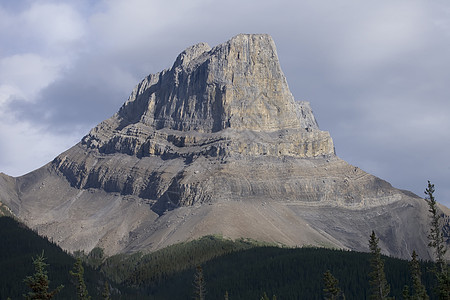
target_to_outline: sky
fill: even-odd
[[[113,115],[128,97],[135,85],[147,75],[171,67],[177,55],[187,47],[204,41],[213,47],[240,33],[268,33],[274,38],[282,68],[295,99],[309,101],[321,129],[331,133],[339,157],[360,168],[391,183],[394,187],[409,190],[423,197],[428,180],[435,184],[437,200],[450,207],[450,3],[442,0],[429,1],[401,0],[354,1],[346,0],[249,1],[241,0],[216,1],[208,0],[121,0],[97,1],[87,0],[53,1],[1,0],[0,5],[0,172],[15,176],[23,175],[46,164],[59,154],[75,144],[97,124]]]

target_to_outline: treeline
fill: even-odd
[[[339,286],[345,294],[346,299],[369,299],[369,293],[370,253],[365,253],[317,248],[308,248],[286,249],[275,247],[259,247],[232,253],[210,260],[202,265],[206,290],[206,299],[223,299],[227,291],[230,299],[260,299],[265,292],[272,300],[272,295],[276,295],[277,299],[325,299],[323,275],[328,269],[339,281]],[[142,293],[148,295],[150,299],[187,299],[193,297],[193,286],[195,267],[169,277],[157,286],[142,284]],[[386,277],[391,287],[391,295],[402,300],[402,292],[405,285],[410,285],[410,273],[408,261],[384,256]],[[426,286],[431,299],[437,299],[433,291],[436,282],[434,274],[430,272],[433,264],[429,262],[421,262],[422,280]]]
[[[93,260],[100,271],[116,282],[124,284],[128,286],[139,286],[146,285],[151,286],[158,285],[172,274],[200,265],[207,261],[226,254],[259,246],[266,246],[269,244],[247,239],[240,239],[233,241],[225,239],[219,236],[206,236],[196,240],[175,244],[154,252],[147,254],[138,253],[130,255],[120,254],[104,259],[100,265],[97,258],[102,256],[101,249],[93,249],[95,259],[93,259],[91,252],[85,259],[88,263]]]

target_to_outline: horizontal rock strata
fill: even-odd
[[[308,102],[294,100],[281,69],[273,40],[267,35],[239,35],[211,49],[205,42],[188,48],[179,55],[171,68],[148,76],[136,86],[129,98],[115,115],[96,126],[78,143],[38,170],[17,178],[0,174],[0,201],[8,206],[16,215],[41,234],[47,236],[68,251],[89,250],[96,246],[104,248],[107,254],[138,251],[149,251],[209,234],[219,234],[229,238],[249,238],[293,246],[312,245],[367,251],[367,241],[372,229],[380,236],[383,251],[394,256],[409,257],[411,249],[416,249],[423,259],[431,257],[427,245],[427,203],[414,194],[395,189],[388,183],[346,163],[335,155],[333,142],[328,132],[320,130]]]

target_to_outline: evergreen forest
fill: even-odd
[[[285,248],[244,240],[230,241],[217,236],[209,236],[195,241],[177,244],[150,254],[137,253],[130,255],[121,254],[104,259],[102,249],[95,248],[90,254],[76,253],[77,258],[64,252],[56,245],[41,237],[11,217],[0,217],[0,236],[2,240],[0,247],[0,299],[22,299],[29,290],[23,279],[33,274],[33,259],[43,253],[47,267],[51,291],[64,284],[64,286],[52,299],[81,299],[77,294],[77,282],[72,275],[80,275],[74,272],[77,261],[83,262],[84,272],[83,276],[89,296],[93,299],[195,299],[195,290],[194,279],[200,265],[204,282],[204,299],[260,299],[276,297],[276,299],[321,299],[325,297],[323,275],[328,270],[338,281],[339,287],[346,299],[369,299],[369,280],[371,254],[320,248]],[[390,296],[396,299],[403,299],[404,285],[413,286],[408,261],[383,256],[386,279],[390,287]],[[435,290],[438,284],[436,277],[432,272],[434,264],[427,262],[420,262],[421,280],[426,287],[430,299],[438,299]],[[101,296],[106,282],[109,286],[110,297]]]

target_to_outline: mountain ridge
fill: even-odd
[[[295,102],[279,64],[274,41],[267,35],[241,34],[213,48],[203,43],[188,48],[177,57],[171,68],[146,77],[136,87],[118,112],[92,129],[81,141],[38,170],[17,178],[0,175],[0,201],[6,203],[16,215],[41,234],[49,236],[68,251],[87,250],[102,246],[108,255],[122,252],[153,251],[178,242],[195,239],[205,235],[218,234],[231,239],[248,238],[292,246],[313,245],[367,251],[367,238],[372,230],[377,230],[384,253],[400,257],[409,257],[412,248],[424,258],[432,257],[427,245],[427,204],[423,199],[393,188],[390,184],[347,163],[336,156],[330,133],[320,130],[308,102]]]

